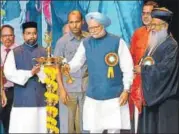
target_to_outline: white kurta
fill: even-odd
[[[130,129],[130,120],[129,109],[128,102],[126,105],[122,106],[119,105],[119,98],[116,98],[107,100],[99,101],[101,100],[96,100],[86,96],[84,104],[83,115],[83,129],[86,130],[95,130],[114,129]]]
[[[106,100],[96,100],[86,96],[84,104],[83,115],[83,129],[86,130],[93,130],[114,129],[130,129],[130,118],[128,102],[126,105],[122,106],[119,105],[119,98],[117,98]],[[131,85],[133,81],[133,63],[132,58],[126,44],[121,38],[119,43],[120,43],[118,51],[119,61],[119,65],[123,74],[123,80],[124,90],[129,90]],[[80,69],[86,60],[85,49],[82,41],[73,59],[69,62],[69,67],[70,65],[71,72],[75,72],[79,69]]]
[[[46,124],[46,111],[45,107],[12,107],[10,118],[9,134],[10,133],[47,133]]]
[[[12,107],[10,118],[9,134],[10,133],[46,133],[46,111],[45,107]],[[12,50],[11,50],[8,55],[6,61],[4,65],[4,73],[7,79],[12,82],[21,85],[25,85],[29,78],[32,77],[31,70],[20,70],[16,68],[16,62],[15,64],[14,54]],[[41,69],[39,73],[37,74],[42,83],[44,81],[45,75]]]

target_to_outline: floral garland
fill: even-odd
[[[56,81],[57,69],[55,67],[51,66],[45,66],[44,68],[44,72],[46,75],[47,76],[44,81],[46,84],[47,91],[46,91],[44,95],[45,95],[47,104],[46,109],[47,113],[46,126],[49,133],[59,133],[59,128],[57,126],[57,120],[55,119],[58,114],[58,109],[54,106],[58,103],[59,99],[59,96],[57,94],[58,85]]]

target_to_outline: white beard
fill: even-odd
[[[164,29],[158,32],[151,31],[149,34],[148,45],[150,47],[154,47],[152,46],[160,45],[158,44],[162,42],[167,38],[168,34],[166,29]]]
[[[103,37],[106,33],[105,29],[103,29],[97,34],[91,34],[92,37],[98,39],[96,38],[100,38]]]
[[[166,40],[167,36],[168,36],[167,29],[164,29],[158,32],[151,31],[149,34],[148,44],[149,48],[149,51],[153,51],[150,49],[153,49],[157,46],[161,44],[162,42]]]

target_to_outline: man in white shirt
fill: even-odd
[[[10,114],[12,106],[13,100],[14,84],[6,79],[2,74],[3,84],[3,88],[4,88],[2,92],[3,94],[2,98],[4,98],[4,91],[7,97],[7,105],[3,108],[1,113],[0,114],[0,120],[1,120],[4,127],[4,132],[7,133],[8,133],[9,127]],[[1,69],[3,69],[4,64],[6,60],[8,54],[10,50],[18,46],[17,45],[15,42],[14,28],[12,26],[8,25],[3,25],[1,28],[1,33],[0,31],[1,37],[1,43],[2,41],[1,50]],[[3,103],[5,103],[4,100]]]

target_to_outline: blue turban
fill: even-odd
[[[111,24],[111,20],[106,16],[105,15],[98,12],[92,12],[88,13],[85,17],[85,18],[87,22],[91,19],[93,19],[105,27],[107,27]]]
[[[172,20],[173,13],[167,9],[165,8],[155,8],[153,9],[151,14],[152,18],[157,18],[162,20],[168,23],[169,24]]]

